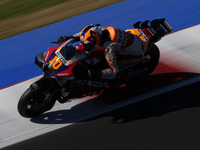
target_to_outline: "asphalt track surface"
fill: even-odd
[[[140,150],[200,150],[200,129],[199,131],[200,123],[199,117],[200,111],[200,100],[199,96],[200,82],[177,89],[173,91],[153,97],[141,102],[98,116],[89,120],[86,120],[57,130],[19,143],[2,149],[3,150],[20,150],[26,148],[30,150],[42,149],[49,150],[53,150],[57,149],[62,150],[71,149],[75,150],[86,149],[105,150],[109,149]]]

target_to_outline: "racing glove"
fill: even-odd
[[[61,43],[65,42],[66,41],[72,37],[68,36],[62,35],[64,36],[59,37],[58,42]]]
[[[76,42],[77,41],[80,41],[80,37],[71,36],[67,36],[63,35],[64,36],[59,37],[58,42],[61,43],[62,43],[68,40],[69,39],[74,38]]]

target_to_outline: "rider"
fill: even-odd
[[[62,36],[57,40],[62,43],[63,42],[70,38],[75,38],[77,42],[78,41],[81,41],[82,45],[84,46],[85,50],[89,52],[93,52],[97,50],[100,46],[103,48],[106,60],[107,60],[109,67],[109,68],[102,70],[89,70],[89,75],[92,79],[97,77],[105,79],[115,79],[115,78],[119,71],[119,67],[117,65],[117,61],[116,54],[119,55],[130,55],[138,59],[142,59],[146,50],[143,46],[143,43],[141,39],[136,35],[110,26],[104,29],[101,25],[97,24],[98,25],[91,25],[87,26],[80,32],[74,35],[69,37],[65,36]]]

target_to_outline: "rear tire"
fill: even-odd
[[[21,97],[18,103],[18,106],[17,106],[19,114],[24,117],[27,118],[32,118],[38,116],[42,114],[46,111],[51,109],[54,105],[55,104],[55,100],[52,99],[51,101],[45,101],[45,94],[43,94],[30,87],[24,92],[24,93]]]
[[[154,44],[152,46],[145,55],[147,56],[148,54],[150,57],[150,58],[149,62],[145,63],[143,63],[139,64],[136,68],[133,68],[137,71],[138,70],[145,70],[141,72],[141,74],[136,77],[132,79],[127,80],[126,84],[129,85],[135,84],[139,83],[144,80],[154,71],[157,66],[159,62],[160,56],[160,52],[158,47]]]
[[[145,65],[146,69],[147,67],[149,71],[148,70],[148,75],[149,75],[154,71],[157,66],[159,62],[160,56],[160,52],[158,47],[154,44],[152,46],[148,51],[146,55],[150,55],[150,61],[146,64]]]

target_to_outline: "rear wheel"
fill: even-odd
[[[50,93],[41,93],[30,87],[24,92],[24,93],[21,97],[18,103],[18,111],[20,115],[26,118],[32,118],[40,115],[46,111],[50,110],[54,105],[56,100],[54,100]]]
[[[142,81],[148,77],[155,69],[158,64],[160,57],[160,52],[158,48],[154,43],[152,46],[145,55],[149,55],[150,59],[149,61],[144,63],[140,63],[140,64],[133,68],[134,72],[137,74],[136,77],[127,80],[126,84],[129,85],[141,82]]]
[[[148,68],[148,75],[150,75],[155,69],[158,64],[160,57],[160,52],[158,47],[154,44],[153,44],[151,48],[149,50],[146,55],[149,55],[150,57],[150,61],[143,66],[147,68]]]

